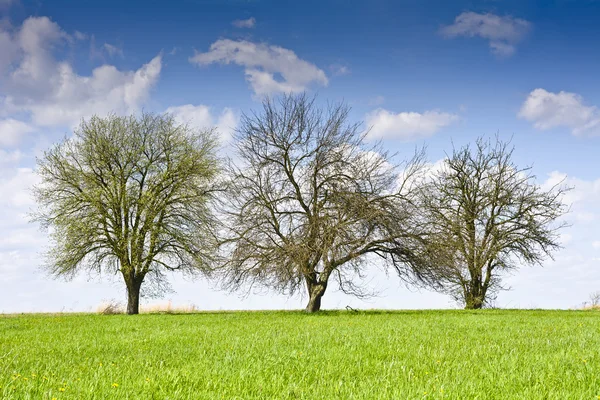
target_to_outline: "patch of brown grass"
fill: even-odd
[[[125,313],[125,309],[123,305],[115,300],[110,300],[104,302],[97,307],[97,313],[105,315],[110,315],[123,314]]]
[[[594,305],[584,305],[582,309],[585,310],[596,310],[600,311],[600,305],[596,304]]]
[[[164,313],[168,314],[191,313],[197,312],[199,311],[194,304],[182,305],[174,306],[171,301],[164,303],[158,303],[140,306],[140,313]]]

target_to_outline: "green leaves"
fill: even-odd
[[[122,273],[126,280],[142,280],[151,270],[178,269],[192,272],[208,268],[216,245],[212,231],[215,222],[210,208],[220,163],[216,155],[217,139],[214,130],[196,131],[184,125],[178,125],[170,115],[143,114],[125,117],[110,115],[104,118],[94,117],[81,123],[71,138],[67,138],[48,151],[38,161],[38,172],[42,181],[34,193],[40,208],[34,218],[46,227],[51,227],[52,249],[48,255],[48,270],[57,275],[71,275],[82,269]]]

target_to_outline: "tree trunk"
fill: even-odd
[[[320,311],[321,307],[321,300],[324,294],[327,286],[321,283],[313,284],[307,283],[308,292],[309,296],[309,301],[306,307],[305,311],[308,313],[314,313]]]
[[[482,309],[484,301],[483,296],[478,294],[475,294],[471,292],[472,293],[467,293],[467,297],[465,300],[465,309]]]
[[[138,279],[134,279],[131,283],[127,284],[128,303],[127,306],[127,314],[130,315],[139,314],[140,289],[141,289],[142,280]]]

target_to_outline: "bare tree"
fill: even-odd
[[[305,286],[309,299],[306,312],[318,311],[331,278],[335,279],[342,291],[360,296],[369,294],[355,279],[363,277],[366,266],[377,258],[394,267],[407,279],[426,279],[426,270],[419,268],[419,249],[423,248],[414,215],[412,201],[423,165],[421,152],[401,166],[391,164],[391,157],[378,146],[366,147],[360,125],[348,123],[348,108],[340,104],[321,109],[305,95],[287,95],[278,101],[264,100],[262,112],[243,116],[237,132],[237,153],[240,163],[231,167],[230,193],[224,211],[227,218],[227,230],[224,244],[228,257],[223,269],[226,286],[234,289],[248,283],[257,283],[284,293],[293,293]]]
[[[516,268],[520,263],[539,264],[555,250],[560,247],[558,232],[565,224],[558,221],[568,210],[561,200],[567,188],[560,184],[546,190],[536,184],[529,168],[518,168],[512,161],[513,148],[496,138],[495,143],[479,138],[476,143],[474,149],[468,146],[454,151],[451,157],[445,159],[441,168],[433,173],[433,178],[422,194],[421,210],[425,216],[426,225],[430,230],[430,254],[435,255],[438,277],[439,289],[451,295],[468,309],[479,309],[493,300],[501,288],[501,273]]]
[[[216,242],[213,232],[215,222],[209,207],[219,163],[215,155],[217,142],[213,131],[194,131],[183,125],[178,125],[170,115],[143,114],[139,117],[121,117],[112,115],[105,118],[93,117],[87,121],[83,121],[72,137],[56,145],[38,160],[38,170],[41,180],[34,193],[40,208],[33,218],[51,229],[52,248],[48,254],[48,268],[53,275],[71,277],[82,269],[120,273],[126,284],[128,296],[127,314],[138,314],[141,285],[146,279],[159,294],[165,287],[164,271],[179,270],[191,273],[204,269],[213,258]]]

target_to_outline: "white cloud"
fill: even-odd
[[[600,249],[600,240],[597,240],[592,242],[592,247],[596,249]]]
[[[162,64],[160,54],[136,71],[119,71],[115,66],[103,65],[94,69],[90,76],[83,76],[76,73],[69,62],[55,59],[54,50],[70,41],[71,37],[47,17],[31,17],[24,21],[22,25],[16,32],[0,31],[0,38],[8,38],[10,43],[18,49],[13,54],[9,64],[14,66],[13,71],[6,71],[0,77],[4,85],[4,99],[0,98],[4,106],[4,113],[14,113],[27,114],[32,123],[39,126],[71,126],[79,122],[81,118],[88,117],[94,114],[104,114],[109,112],[128,113],[138,110],[145,101],[160,75]]]
[[[30,125],[26,123],[12,118],[6,119],[0,119],[0,147],[11,147],[16,146],[24,135],[33,132],[34,128]]]
[[[344,65],[338,64],[333,64],[329,66],[329,68],[334,75],[340,76],[350,74],[351,72],[350,68]]]
[[[282,92],[300,92],[306,90],[311,83],[315,82],[325,86],[329,83],[324,72],[313,64],[301,59],[292,51],[281,47],[258,44],[243,40],[237,41],[226,39],[221,39],[212,44],[209,51],[205,53],[197,53],[189,59],[193,64],[204,65],[215,63],[227,64],[232,63],[243,66],[245,70],[246,79],[250,84],[256,95],[261,96]],[[281,76],[281,80],[276,79],[276,75]]]
[[[515,53],[515,47],[512,45],[502,42],[494,42],[494,41],[489,44],[492,51],[495,55],[502,57],[508,57]]]
[[[565,127],[570,129],[572,134],[577,135],[595,135],[600,134],[600,111],[597,107],[585,105],[582,97],[574,93],[566,92],[562,91],[558,93],[549,92],[541,88],[532,91],[523,104],[518,114],[519,117],[527,120],[533,123],[535,128],[541,130],[545,130],[558,127]]]
[[[396,113],[380,108],[367,114],[365,119],[367,124],[371,129],[368,136],[372,139],[391,138],[395,138],[405,140],[409,140],[421,137],[427,137],[433,135],[443,128],[457,122],[460,118],[454,114],[433,110],[422,113],[414,112],[404,112]]]
[[[561,233],[560,236],[559,240],[561,245],[563,246],[568,244],[573,241],[573,237],[571,234],[567,233]]]
[[[6,69],[12,64],[18,53],[19,48],[11,36],[8,32],[4,31],[0,27],[0,54],[3,54],[0,58],[0,74],[5,73]]]
[[[256,23],[256,19],[254,17],[250,17],[250,18],[242,20],[233,20],[232,25],[238,28],[254,28]]]
[[[123,57],[124,55],[123,50],[120,48],[116,46],[112,45],[108,43],[104,43],[102,47],[108,54],[111,57],[117,56]]]
[[[216,128],[220,135],[222,141],[227,142],[231,137],[237,125],[238,120],[237,116],[231,108],[224,108],[218,117],[214,116],[210,107],[203,105],[196,105],[188,104],[180,106],[170,107],[165,111],[175,116],[176,122],[188,124],[198,129],[205,129]]]
[[[548,190],[552,187],[558,185],[564,185],[573,188],[564,194],[563,201],[572,208],[566,218],[572,223],[579,225],[587,225],[594,226],[593,222],[600,216],[600,179],[590,181],[580,179],[573,177],[569,177],[565,174],[557,171],[554,171],[549,174],[547,179],[542,185],[543,189]]]
[[[0,171],[8,165],[16,164],[21,161],[23,157],[23,153],[19,150],[7,151],[0,148]]]
[[[531,23],[523,19],[515,18],[508,16],[499,16],[491,13],[481,14],[473,12],[464,12],[456,17],[453,24],[441,28],[441,34],[448,38],[452,38],[460,36],[473,37],[477,36],[489,40],[489,45],[492,52],[498,56],[505,57],[512,55],[515,51],[515,46],[527,33],[531,28]]]
[[[238,117],[236,113],[230,108],[225,108],[221,113],[218,118],[216,126],[218,131],[221,135],[222,140],[225,142],[231,139],[236,128],[238,123]]]
[[[34,104],[21,103],[20,107],[31,112],[33,120],[36,124],[44,126],[76,124],[81,118],[88,117],[94,114],[106,114],[110,112],[129,113],[136,111],[147,98],[150,90],[158,79],[161,69],[161,57],[157,56],[149,62],[136,71],[121,72],[111,65],[104,65],[93,70],[91,76],[84,77],[76,74],[68,64],[62,64],[59,69],[60,80],[51,92]],[[16,104],[20,103],[17,99]]]
[[[30,17],[24,21],[21,28],[17,33],[14,39],[19,47],[21,58],[19,65],[12,74],[12,80],[17,84],[28,85],[33,81],[38,84],[44,82],[48,82],[37,90],[46,89],[47,85],[51,85],[50,79],[52,71],[56,69],[57,64],[52,55],[52,51],[57,47],[64,45],[70,36],[65,32],[55,23],[46,17]]]
[[[27,207],[34,205],[33,199],[28,190],[38,181],[38,177],[31,168],[19,168],[11,170],[15,173],[8,178],[0,179],[0,192],[4,194],[0,198],[0,206],[5,207],[14,207],[21,212],[25,212]]]
[[[77,40],[82,41],[87,39],[88,37],[88,35],[79,31],[75,31],[73,35],[73,37]]]

